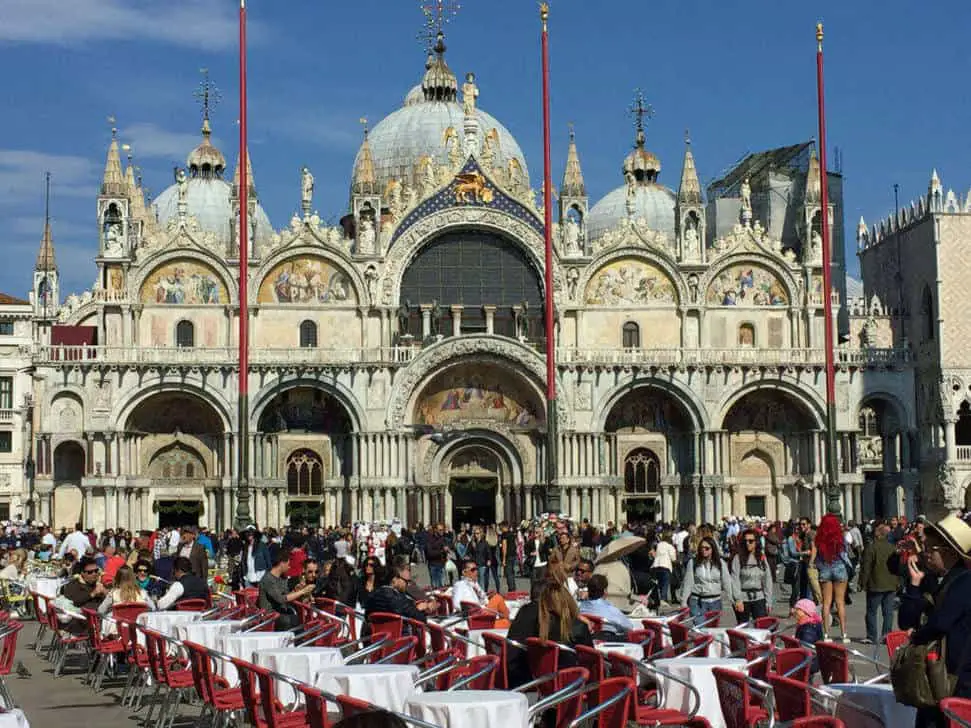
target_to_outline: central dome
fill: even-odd
[[[437,166],[448,164],[448,151],[445,138],[446,129],[453,128],[460,138],[463,138],[464,108],[458,99],[458,84],[454,75],[445,62],[443,41],[441,37],[433,55],[429,56],[423,83],[411,90],[405,98],[404,106],[380,121],[369,133],[367,138],[378,188],[382,193],[391,179],[414,184],[417,164],[425,156],[432,158]],[[521,166],[528,184],[528,171],[522,150],[510,132],[496,118],[476,107],[475,113],[480,129],[480,142],[495,129],[499,142],[499,147],[493,165],[506,170],[511,159],[516,159]],[[353,170],[357,170],[363,147],[355,159]]]
[[[595,239],[607,231],[612,229],[622,220],[627,219],[634,220],[643,219],[650,230],[664,233],[674,239],[676,229],[676,194],[671,190],[657,183],[649,183],[635,186],[631,203],[632,213],[628,211],[628,186],[621,186],[609,193],[594,205],[588,216],[587,228],[590,239]]]

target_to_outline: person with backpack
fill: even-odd
[[[794,527],[792,533],[784,540],[780,553],[784,571],[784,583],[790,585],[789,605],[791,610],[798,600],[809,596],[808,570],[808,560],[811,554],[811,540],[808,535],[811,525],[808,519],[802,518]]]
[[[738,552],[732,558],[730,565],[730,583],[729,596],[738,624],[766,616],[771,612],[773,597],[773,580],[767,561],[763,553],[759,537],[754,529],[748,528],[740,535]]]
[[[971,698],[971,652],[966,647],[971,626],[971,527],[957,516],[950,515],[935,524],[926,526],[925,550],[920,554],[912,554],[907,559],[908,578],[901,597],[898,619],[900,629],[911,629],[910,644],[901,648],[895,656],[891,678],[898,701],[918,707],[914,728],[947,728],[949,722],[936,704],[945,697]],[[914,687],[929,686],[929,690],[920,691]]]

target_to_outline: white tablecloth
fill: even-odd
[[[0,714],[0,728],[29,728],[29,723],[23,711],[19,709],[12,709]]]
[[[745,663],[745,659],[683,657],[658,660],[654,663],[658,668],[692,684],[697,689],[700,699],[700,706],[697,715],[706,718],[713,728],[726,728],[720,705],[712,668],[717,667],[741,670]],[[659,677],[664,696],[663,707],[688,712],[693,706],[693,698],[689,690],[682,684]]]
[[[677,612],[672,614],[663,616],[657,615],[649,617],[650,620],[665,625],[678,619],[680,615]],[[673,644],[669,630],[665,629],[662,633],[661,647],[669,647]]]
[[[524,694],[515,692],[494,690],[490,691],[463,690],[450,692],[435,692],[413,695],[405,701],[404,712],[412,717],[446,728],[527,728],[528,700]]]
[[[467,637],[476,644],[467,644],[467,656],[470,658],[487,654],[485,648],[485,642],[482,635],[488,633],[499,635],[503,637],[508,636],[508,629],[490,629],[486,630],[471,630]]]
[[[168,636],[177,636],[176,630],[176,626],[182,624],[188,624],[195,621],[198,621],[199,613],[190,612],[168,611],[149,611],[139,615],[137,619],[137,623],[155,631],[157,631]]]
[[[714,635],[714,641],[709,650],[709,657],[727,657],[731,654],[731,650],[727,630],[733,628],[723,628],[702,628],[696,631],[706,634]],[[771,631],[766,629],[746,628],[736,630],[759,642],[768,642],[771,637]]]
[[[826,691],[839,695],[836,716],[845,722],[847,726],[859,726],[859,728],[874,728],[874,722],[867,714],[853,709],[854,705],[861,707],[880,717],[885,728],[912,728],[915,722],[916,708],[899,704],[895,699],[892,688],[889,684],[866,685],[862,684],[832,684],[824,687]]]
[[[314,684],[321,690],[334,694],[341,694],[367,701],[382,708],[399,712],[403,710],[406,699],[416,693],[415,681],[419,672],[418,667],[413,665],[346,665],[337,667],[326,667],[319,671]]]
[[[55,577],[28,577],[27,582],[28,591],[33,591],[39,594],[52,598],[56,597],[61,587],[64,582],[60,579]],[[42,599],[39,606],[43,614],[46,610],[46,603]]]
[[[507,600],[506,604],[509,610],[509,619],[511,620],[515,618],[519,611],[522,606],[527,602],[524,600]]]
[[[213,620],[211,621],[197,621],[175,625],[177,638],[184,641],[191,641],[213,649],[219,649],[217,639],[219,635],[240,631],[243,620]]]
[[[606,655],[613,653],[618,653],[637,661],[643,660],[644,654],[642,645],[624,642],[600,642],[594,644],[596,649]]]
[[[216,635],[216,642],[215,649],[231,657],[240,658],[247,661],[252,661],[255,650],[284,647],[289,644],[292,636],[289,632],[280,633],[272,632],[262,632],[238,633],[224,633]],[[223,659],[220,663],[220,672],[232,687],[236,687],[239,681],[236,667],[231,663]]]
[[[340,648],[324,647],[301,647],[265,648],[261,647],[254,651],[253,660],[256,664],[308,684],[314,684],[318,672],[324,668],[344,665]],[[277,682],[277,697],[285,706],[298,701],[295,689],[285,682]]]

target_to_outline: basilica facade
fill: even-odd
[[[441,37],[420,81],[397,110],[365,134],[351,174],[348,214],[332,228],[314,212],[312,173],[302,171],[299,214],[276,228],[259,205],[258,186],[249,172],[249,372],[240,373],[237,359],[240,173],[212,143],[209,122],[173,184],[150,203],[112,140],[98,200],[97,279],[90,292],[61,295],[53,238],[46,233],[33,280],[33,472],[24,496],[26,511],[48,522],[139,528],[192,521],[220,529],[233,523],[239,475],[238,376],[248,376],[251,509],[259,525],[324,524],[398,518],[406,523],[519,521],[543,511],[550,425],[557,432],[555,464],[562,511],[600,524],[635,519],[712,521],[730,514],[781,518],[824,513],[825,423],[823,312],[840,314],[848,337],[837,350],[837,421],[841,503],[847,517],[918,512],[932,497],[933,483],[920,484],[930,447],[921,434],[913,350],[902,342],[886,292],[873,290],[873,300],[842,302],[841,290],[823,291],[820,234],[822,214],[834,222],[837,278],[842,279],[841,179],[830,172],[833,204],[821,208],[820,168],[811,142],[752,156],[704,191],[689,142],[670,188],[639,124],[628,156],[618,147],[618,187],[598,201],[588,199],[576,140],[571,137],[557,199],[552,291],[544,285],[544,217],[533,188],[541,186],[510,131],[480,107],[489,97],[470,74],[460,82],[448,65]],[[555,299],[556,423],[547,423],[544,306],[547,294]]]

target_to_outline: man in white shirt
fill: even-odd
[[[181,539],[180,529],[172,528],[168,535],[168,553],[177,555]]]
[[[478,583],[478,567],[474,561],[467,560],[462,565],[462,577],[452,587],[452,602],[454,611],[461,613],[463,603],[477,604],[484,609],[497,615],[495,628],[507,628],[509,624],[509,609],[501,595],[495,593],[490,598]]]
[[[65,538],[58,552],[58,556],[63,559],[64,555],[71,551],[75,551],[78,558],[83,557],[90,547],[90,542],[87,536],[83,533],[81,523],[76,523],[74,531]]]
[[[50,547],[51,551],[55,549],[57,545],[57,540],[53,533],[51,532],[50,528],[45,526],[42,530],[43,536],[42,534],[41,543],[46,545]]]

